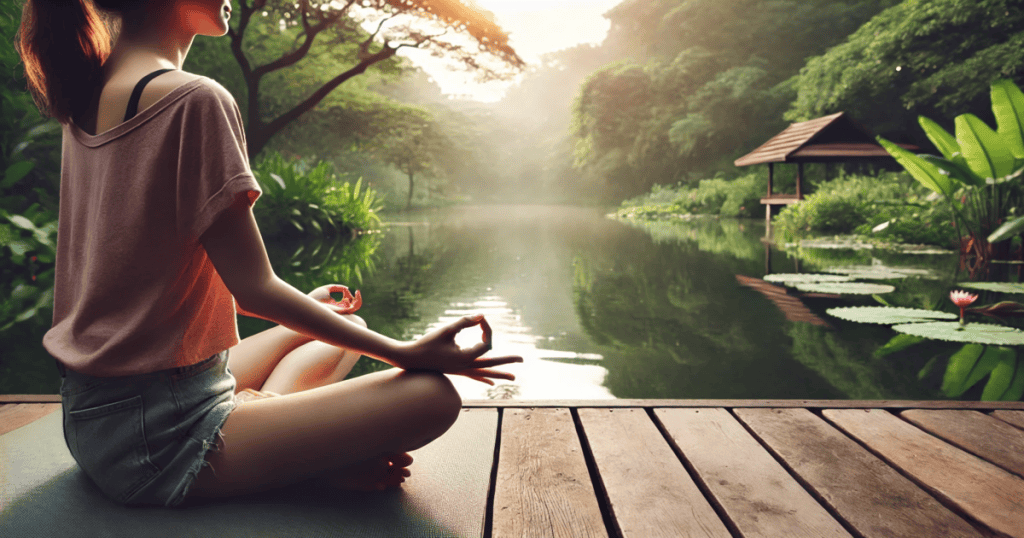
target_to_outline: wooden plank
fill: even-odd
[[[797,407],[816,409],[845,408],[881,408],[904,409],[914,408],[941,409],[1024,410],[1024,402],[984,402],[945,400],[923,401],[879,400],[738,400],[734,399],[684,400],[607,399],[601,400],[481,400],[464,400],[463,407],[523,407],[528,408],[549,407],[572,408],[600,407],[693,408],[735,408],[750,407],[790,408]]]
[[[676,445],[743,537],[850,537],[848,533],[725,409],[657,409],[654,414],[662,423]]]
[[[671,447],[643,409],[630,408],[626,409],[583,409],[578,412],[584,433],[598,469],[616,521],[624,538],[668,537],[675,536],[728,538],[732,536],[691,478]]]
[[[830,507],[864,538],[917,537],[977,537],[981,536],[972,526],[871,453],[806,409],[737,409],[734,413]]]
[[[6,404],[0,411],[0,435],[4,434],[19,428],[60,409],[61,404],[45,403],[34,403],[32,404]]]
[[[512,409],[503,412],[500,440],[499,457],[493,509],[492,534],[493,538],[516,537],[608,537],[572,417],[568,409]]]
[[[464,401],[464,407],[551,407],[572,408],[595,407],[688,407],[699,408],[703,407],[726,408],[744,407],[751,408],[763,407],[778,408],[787,408],[798,407],[816,409],[839,408],[879,408],[902,409],[918,408],[929,409],[964,409],[1024,411],[1024,402],[991,402],[944,400],[818,400],[796,399],[786,400],[730,399],[712,400],[663,399],[546,400],[499,400],[482,399]],[[12,402],[23,403],[60,403],[60,395],[0,395],[0,403]],[[1019,420],[1024,428],[1024,412]]]
[[[991,416],[1012,425],[1016,426],[1017,428],[1024,429],[1024,411],[1001,410],[997,410],[990,413]]]
[[[1000,420],[976,411],[966,410],[907,410],[900,413],[902,417],[921,428],[930,432],[965,450],[1018,475],[1024,477],[1024,432]]]
[[[1003,536],[1024,537],[1024,480],[926,433],[884,410],[833,409],[823,411],[825,417],[862,442],[872,451],[908,475],[916,482],[944,502]]]
[[[0,394],[0,404],[7,403],[61,403],[61,396],[58,394],[39,394],[17,395],[10,395]]]

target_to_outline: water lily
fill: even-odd
[[[953,303],[960,308],[960,325],[965,325],[964,314],[964,309],[978,299],[977,294],[972,294],[962,290],[954,290],[950,292],[950,298]]]

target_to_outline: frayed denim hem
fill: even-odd
[[[166,505],[171,508],[181,505],[186,499],[188,491],[197,478],[203,467],[209,467],[215,472],[211,464],[205,460],[209,451],[220,452],[220,448],[217,443],[217,439],[223,440],[222,428],[230,415],[238,406],[238,402],[232,400],[228,402],[232,407],[225,415],[213,433],[206,439],[201,440],[191,439],[200,444],[198,456],[185,475]]]

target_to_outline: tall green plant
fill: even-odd
[[[263,191],[261,199],[254,208],[254,214],[264,234],[269,237],[322,236],[332,236],[376,228],[380,221],[377,213],[381,208],[375,191],[362,187],[360,179],[355,185],[337,182],[331,163],[321,162],[309,170],[304,162],[287,162],[280,153],[270,152],[253,166],[253,172]]]
[[[919,121],[926,134],[943,156],[916,155],[881,137],[877,140],[921,184],[943,196],[957,217],[955,221],[959,237],[961,224],[966,228],[969,244],[982,262],[992,255],[991,244],[1002,242],[1024,231],[1024,216],[1017,216],[1022,207],[1020,177],[1024,171],[1024,94],[1011,80],[999,80],[991,85],[991,97],[998,128],[994,130],[973,114],[963,114],[955,118],[955,136],[928,118],[921,116]]]

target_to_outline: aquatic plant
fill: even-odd
[[[1024,169],[1024,93],[1011,80],[999,80],[991,85],[992,106],[998,129],[994,130],[973,114],[963,114],[955,118],[955,137],[932,120],[921,116],[919,122],[928,137],[943,155],[916,155],[881,137],[876,139],[918,182],[942,196],[956,216],[953,223],[961,240],[960,251],[961,268],[969,268],[972,279],[986,272],[989,262],[995,259],[1005,260],[1009,258],[1009,239],[1024,232],[1024,217],[1017,214],[1024,207],[1020,179]],[[961,224],[966,228],[966,236],[960,232]]]
[[[978,299],[978,296],[961,290],[954,290],[950,292],[949,296],[951,300],[960,310],[960,316],[959,321],[960,325],[965,325],[964,314],[964,309]]]

